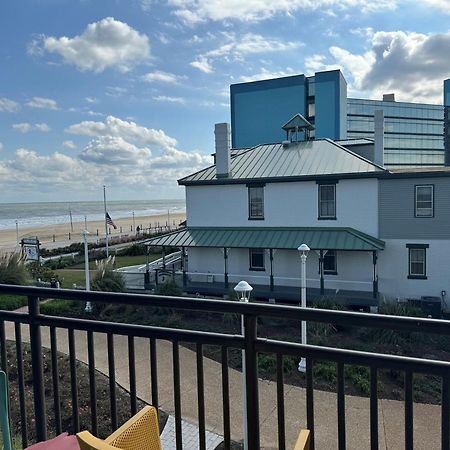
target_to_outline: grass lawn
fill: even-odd
[[[115,261],[117,268],[123,267],[144,264],[146,263],[146,255],[139,255],[137,256],[116,256]],[[162,256],[158,254],[150,254],[149,257],[149,263],[161,257]],[[84,263],[80,263],[70,267],[70,269],[84,269]],[[90,261],[89,265],[91,270],[95,270],[96,266],[94,261]]]
[[[19,308],[27,304],[27,297],[22,296],[8,295],[0,295],[0,309],[5,310],[14,310]]]
[[[67,269],[60,269],[54,271],[59,277],[59,279],[63,288],[70,289],[74,283],[81,287],[85,287],[85,275],[84,270],[78,269],[79,270]],[[90,271],[91,281],[95,273],[95,269]]]

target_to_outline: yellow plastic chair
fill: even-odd
[[[301,430],[295,446],[293,450],[310,450],[310,431],[308,430]]]
[[[99,439],[94,436],[88,431],[83,431],[77,434],[78,442],[81,450],[115,450],[119,449],[124,450],[162,450],[160,441],[158,421],[156,409],[150,406],[146,406],[111,435],[104,440]]]

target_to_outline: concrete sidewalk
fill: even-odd
[[[314,391],[315,424],[316,449],[337,449],[337,399],[334,393],[319,391]],[[204,357],[205,408],[207,429],[215,434],[223,435],[221,364]],[[404,448],[404,402],[389,400],[379,400],[379,448],[394,450]],[[370,449],[369,406],[369,398],[346,396],[346,415],[347,449]],[[414,404],[414,436],[416,449],[440,449],[440,431],[441,415],[439,406],[422,404]],[[181,388],[181,406],[183,419],[191,423],[197,423],[197,402],[196,353],[180,346]],[[260,380],[259,384],[261,443],[263,449],[278,449],[276,398],[276,383]],[[289,385],[285,386],[286,449],[292,449],[299,430],[306,427],[306,397],[304,389]],[[159,400],[161,409],[170,414],[174,414],[173,387],[172,344],[166,341],[158,341],[157,348]],[[137,395],[145,401],[151,403],[151,383],[148,339],[135,338]],[[242,377],[240,372],[229,368],[230,398],[230,413],[232,438],[239,441],[243,436],[242,419]],[[128,364],[128,345],[126,336],[115,336],[114,341],[115,347],[116,381],[126,389],[129,389]],[[102,334],[95,334],[95,360],[97,369],[107,375],[108,365],[106,336]],[[79,361],[87,362],[87,341],[86,332],[76,331],[76,354]],[[57,333],[58,351],[68,353],[67,330],[59,329]],[[50,347],[49,329],[42,327],[42,346]],[[6,322],[7,339],[14,339],[14,329],[13,324]],[[28,328],[24,324],[22,333],[25,341],[29,340]]]

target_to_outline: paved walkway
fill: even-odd
[[[337,418],[336,395],[330,392],[314,391],[314,398],[316,433],[316,449],[337,449]],[[379,400],[379,449],[404,449],[404,402],[389,400]],[[221,365],[214,361],[204,358],[204,372],[206,415],[206,424],[209,431],[218,435],[223,435],[221,379]],[[346,396],[347,449],[370,449],[369,434],[369,398]],[[440,449],[440,407],[434,405],[414,404],[414,427],[415,449]],[[276,383],[259,380],[259,398],[261,437],[261,444],[263,449],[277,449]],[[189,423],[197,423],[196,357],[195,353],[180,346],[181,388],[182,395],[181,402],[183,419]],[[306,427],[306,401],[305,390],[296,386],[285,385],[286,428],[286,441],[288,449],[292,449],[299,430]],[[158,378],[160,407],[170,414],[174,414],[173,390],[172,343],[165,341],[158,341],[157,347],[158,359]],[[151,402],[151,384],[149,356],[149,340],[136,337],[135,342],[137,384],[137,395],[147,402]],[[230,393],[230,413],[232,438],[236,440],[242,439],[242,380],[240,371],[229,369]],[[127,337],[115,335],[116,381],[125,388],[129,388],[128,369],[128,354]],[[95,348],[96,368],[103,373],[108,374],[108,366],[106,336],[102,334],[95,334]],[[76,332],[76,349],[77,357],[80,361],[87,362],[87,345],[86,332]],[[57,333],[58,350],[68,353],[67,330],[60,329]],[[42,344],[48,348],[50,342],[48,329],[42,328]],[[14,329],[11,323],[7,323],[7,339],[14,339]],[[27,327],[23,326],[23,340],[29,339]]]

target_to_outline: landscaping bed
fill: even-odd
[[[73,434],[72,419],[72,402],[69,357],[62,353],[58,353],[58,366],[60,399],[62,430]],[[9,393],[11,413],[11,430],[16,437],[21,436],[21,425],[19,403],[19,395],[16,352],[15,343],[7,341],[7,350],[9,381]],[[111,423],[109,388],[109,378],[101,373],[96,371],[98,437],[105,438],[112,432]],[[77,376],[77,384],[79,408],[80,430],[91,430],[90,392],[88,366],[78,360],[76,364]],[[29,344],[23,343],[23,359],[28,436],[29,445],[35,441],[35,430],[33,384],[31,357]],[[47,433],[49,437],[55,436],[56,432],[54,410],[54,398],[50,349],[42,348],[47,426]],[[131,417],[130,396],[128,392],[117,385],[116,389],[118,424],[119,426]],[[159,415],[160,429],[162,430],[167,420],[167,414],[160,410]],[[146,405],[143,401],[138,400],[138,410]]]
[[[381,329],[371,329],[360,327],[342,327],[331,324],[309,323],[308,328],[308,343],[323,346],[387,354],[402,355],[423,358],[450,361],[450,337]],[[240,334],[240,317],[232,314],[205,313],[194,311],[182,311],[159,307],[139,307],[123,305],[106,305],[95,307],[93,315],[87,316],[80,302],[63,301],[63,304],[49,302],[41,307],[46,314],[65,315],[69,314],[76,317],[88,317],[102,320],[198,330],[234,334]],[[258,320],[258,336],[289,342],[300,342],[300,325],[298,321],[264,318]],[[429,375],[414,374],[414,400],[418,402],[440,404],[441,400],[441,378]],[[404,372],[393,370],[378,370],[378,393],[380,398],[404,400]],[[345,385],[347,394],[365,396],[370,395],[370,368],[363,366],[345,365]],[[327,391],[336,391],[337,377],[337,364],[329,361],[314,361],[314,388]],[[286,355],[283,359],[284,379],[285,383],[302,387],[306,387],[306,377],[296,369],[300,358]],[[276,356],[272,354],[258,354],[258,373],[261,378],[276,381]],[[229,349],[229,366],[241,371],[241,350]],[[385,313],[401,315],[421,315],[416,309],[403,307],[395,309],[388,305]],[[221,362],[221,349],[216,346],[204,345],[204,356]],[[195,350],[195,344],[181,343],[186,347]],[[323,305],[333,307],[332,303]]]

